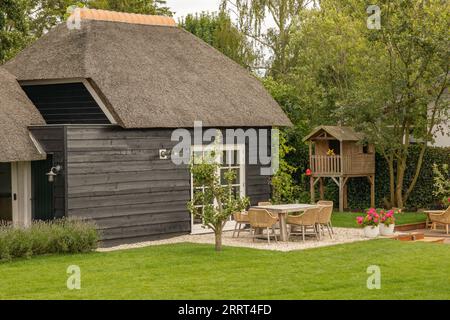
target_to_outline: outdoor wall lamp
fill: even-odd
[[[54,182],[55,177],[58,175],[61,170],[61,166],[59,165],[56,166],[51,168],[49,172],[45,174],[48,176],[48,180],[50,183]]]

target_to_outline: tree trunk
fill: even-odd
[[[222,249],[222,229],[221,227],[218,227],[214,230],[215,234],[215,250],[217,251],[221,251]]]
[[[402,159],[397,159],[398,163],[397,164],[397,174],[396,189],[395,187],[396,193],[395,192],[396,199],[396,207],[403,209],[404,204],[403,199],[403,191],[404,175],[406,167],[405,162],[406,164],[406,155],[402,155]]]
[[[389,205],[392,207],[395,206],[396,201],[395,192],[395,183],[394,164],[393,155],[391,154],[386,160],[388,161],[390,188],[390,201]]]

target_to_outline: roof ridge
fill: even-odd
[[[80,20],[95,20],[127,23],[134,24],[150,25],[163,26],[176,27],[177,25],[175,21],[172,17],[157,15],[153,15],[130,13],[114,11],[98,9],[92,9],[84,7],[82,8],[76,8],[72,14],[79,14]]]

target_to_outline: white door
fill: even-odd
[[[214,159],[220,164],[217,174],[221,179],[223,186],[227,184],[224,178],[224,173],[228,171],[236,171],[236,178],[232,185],[232,192],[236,195],[243,197],[245,196],[245,145],[223,145],[220,151]],[[209,159],[212,150],[206,146],[198,145],[191,146],[191,158],[194,164],[197,161],[201,161],[209,157]],[[191,232],[196,233],[200,231],[204,231],[201,219],[195,218],[192,215],[191,219],[192,225]],[[194,192],[205,191],[205,186],[194,186],[193,177],[191,173],[191,199],[193,199]],[[200,203],[196,208],[201,208],[203,207]]]
[[[11,180],[12,202],[12,216],[13,224],[17,226],[29,226],[31,223],[32,210],[31,203],[31,162],[15,162],[11,164]]]

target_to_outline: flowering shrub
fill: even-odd
[[[370,226],[374,227],[378,226],[381,220],[381,217],[377,210],[373,208],[370,208],[367,212],[365,216],[357,216],[356,220],[359,226],[363,227]]]
[[[442,203],[446,206],[450,206],[450,179],[448,179],[449,173],[449,168],[447,164],[443,164],[441,170],[438,165],[434,164],[433,165],[434,181],[434,185],[435,189],[433,192],[434,195],[442,197]]]
[[[395,224],[394,210],[391,210],[387,211],[381,210],[380,215],[381,219],[381,223],[382,223],[386,226],[388,226],[392,224]]]

